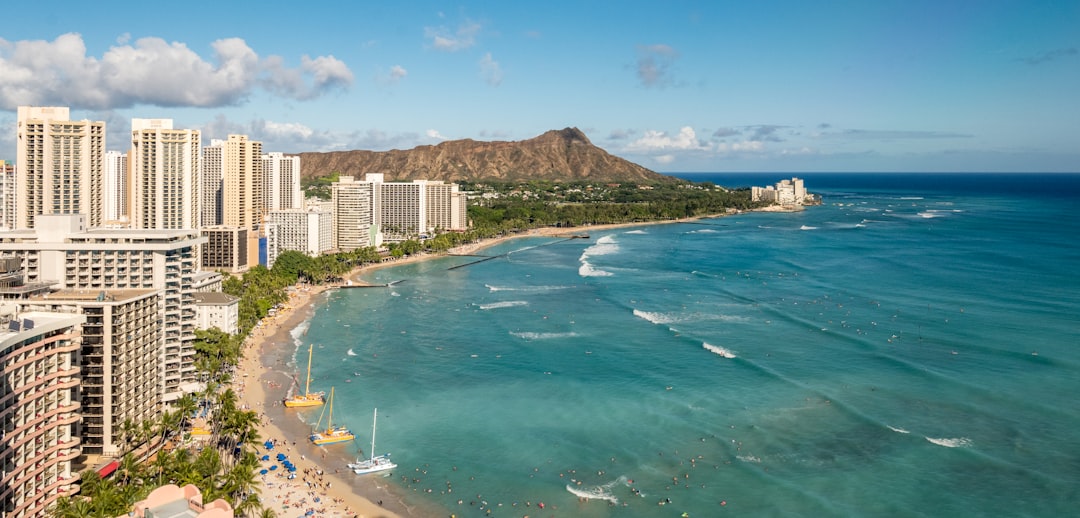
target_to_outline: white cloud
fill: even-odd
[[[426,131],[426,135],[431,138],[436,139],[443,140],[447,140],[447,137],[443,136],[440,132],[434,129],[429,129]]]
[[[387,71],[380,69],[376,72],[375,79],[376,83],[386,86],[396,85],[397,84],[408,75],[408,71],[399,65],[394,65]]]
[[[437,50],[449,52],[454,52],[470,48],[475,44],[475,37],[481,28],[481,24],[467,20],[452,31],[444,26],[436,27],[425,27],[425,37],[430,38],[432,47]]]
[[[481,73],[487,83],[491,86],[500,86],[503,76],[501,68],[498,62],[493,59],[491,53],[487,52],[480,61],[480,65]]]
[[[626,146],[625,151],[633,153],[648,153],[656,151],[675,150],[704,150],[709,147],[699,142],[693,127],[687,126],[680,129],[679,133],[673,136],[661,131],[647,130],[642,137],[632,142]]]
[[[391,79],[396,81],[406,77],[408,73],[406,69],[398,65],[393,65],[395,66],[391,67],[390,74]]]
[[[240,38],[221,39],[212,43],[214,58],[208,61],[179,41],[170,43],[157,37],[141,38],[129,45],[125,35],[99,58],[87,55],[82,36],[76,33],[67,33],[49,41],[40,40],[0,41],[0,108],[11,109],[21,105],[60,105],[80,109],[104,110],[130,107],[138,105],[214,107],[240,104],[259,87],[278,96],[301,100],[314,98],[336,89],[347,88],[353,81],[352,73],[344,63],[332,56],[302,57],[300,68],[288,68],[281,57],[272,55],[262,59]]]
[[[654,156],[653,159],[656,162],[662,164],[669,164],[675,161],[675,156],[671,154],[666,154],[664,155]]]

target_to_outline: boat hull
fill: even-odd
[[[284,405],[290,408],[319,406],[324,404],[324,400],[321,396],[311,395],[307,397],[299,396],[284,400]]]

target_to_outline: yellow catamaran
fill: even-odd
[[[313,344],[309,344],[309,355],[307,371],[307,376],[303,395],[296,394],[291,397],[284,400],[285,407],[305,407],[316,406],[324,404],[324,392],[319,392],[313,393],[309,392],[311,377],[310,373],[311,368]]]
[[[322,445],[354,440],[355,436],[347,427],[343,426],[333,427],[332,422],[333,401],[334,389],[332,386],[327,407],[322,410],[329,410],[328,422],[326,430],[312,433],[310,439],[315,445]],[[320,415],[316,428],[321,425],[322,415]]]

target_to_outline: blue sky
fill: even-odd
[[[963,1],[553,2],[182,2],[171,12],[161,2],[51,2],[47,13],[29,2],[8,3],[0,12],[0,159],[14,160],[15,110],[18,105],[70,106],[73,118],[107,121],[109,150],[127,148],[131,118],[173,118],[177,127],[201,129],[206,140],[240,132],[263,142],[266,152],[406,149],[447,139],[524,140],[554,128],[579,127],[598,147],[658,171],[1080,171],[1080,1]]]

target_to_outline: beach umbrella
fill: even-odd
[[[268,450],[272,450],[273,448],[273,443],[269,440],[264,443],[264,447]]]
[[[269,455],[265,455],[260,459],[263,461],[269,461],[270,458]]]
[[[288,466],[287,469],[290,473],[296,472],[297,470],[298,469],[294,466]]]
[[[267,469],[264,469],[260,470],[260,472],[261,475],[265,475],[269,472],[268,471]]]
[[[272,465],[268,468],[272,471],[277,469],[277,465]]]

